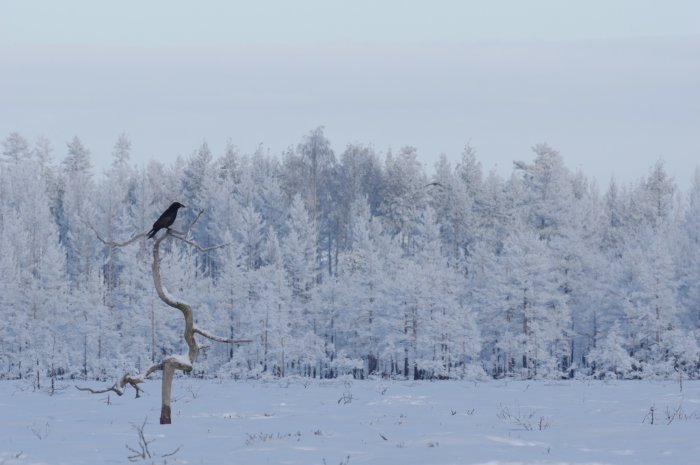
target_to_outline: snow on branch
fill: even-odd
[[[115,392],[118,396],[122,396],[124,393],[124,387],[127,385],[131,385],[136,391],[136,397],[139,398],[141,389],[137,385],[143,383],[150,375],[156,371],[162,370],[163,364],[162,362],[152,366],[143,373],[136,376],[133,376],[126,374],[119,380],[114,383],[111,387],[100,389],[95,389],[87,387],[82,387],[76,386],[76,389],[89,392],[93,394],[98,394],[110,392]]]
[[[168,305],[175,308],[179,308],[179,305],[184,305],[189,306],[189,304],[183,301],[183,299],[178,298],[172,295],[165,286],[161,282],[160,287],[160,291],[158,288],[156,289],[158,293],[160,298]],[[160,292],[162,290],[162,296]]]

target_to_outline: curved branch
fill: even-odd
[[[148,232],[142,232],[135,235],[127,241],[123,242],[108,241],[102,238],[98,231],[90,224],[86,223],[89,228],[93,231],[100,242],[107,246],[114,248],[118,248],[127,246],[131,244],[141,238],[147,236]]]
[[[75,386],[75,388],[81,391],[85,391],[89,392],[93,394],[98,394],[110,392],[114,392],[119,396],[123,395],[123,390],[118,387],[116,382],[114,385],[108,388],[100,389],[96,389],[85,387]]]
[[[204,210],[200,210],[193,220],[189,225],[185,231],[184,235],[186,236],[190,231],[194,225],[198,220],[204,212]]]
[[[148,235],[148,231],[142,232],[135,235],[126,241],[124,242],[109,241],[104,239],[93,225],[86,221],[85,224],[93,231],[100,242],[110,247],[117,248],[128,246],[137,240]],[[200,210],[193,220],[188,226],[184,233],[169,229],[166,230],[169,234],[195,247],[199,250],[204,252],[218,248],[223,247],[223,245],[205,249],[198,245],[183,238],[178,235],[187,236],[194,225],[204,212],[204,210]]]
[[[204,337],[218,342],[234,344],[247,343],[254,342],[250,339],[232,339],[219,336],[211,334],[205,331],[198,328],[194,328],[194,333],[199,334]]]
[[[196,243],[185,238],[184,236],[174,232],[170,232],[170,235],[175,238],[195,248],[201,252],[205,253],[210,251],[228,246],[231,243],[222,244],[215,246],[207,247],[203,247]]]
[[[195,339],[195,333],[215,341],[224,343],[237,344],[253,342],[249,339],[231,339],[218,336],[194,327],[194,318],[192,309],[188,304],[170,295],[162,284],[160,265],[160,248],[162,241],[168,237],[172,237],[185,243],[204,253],[229,245],[225,244],[206,248],[187,238],[192,228],[205,211],[201,209],[183,233],[167,228],[165,234],[154,240],[152,247],[152,275],[155,289],[160,299],[167,305],[178,310],[183,314],[185,325],[183,337],[188,346],[188,353],[184,356],[170,356],[165,358],[159,363],[150,367],[146,372],[137,376],[131,376],[126,374],[109,388],[97,389],[76,386],[77,389],[95,394],[113,392],[120,396],[124,394],[124,387],[129,383],[136,391],[136,397],[139,397],[140,389],[137,385],[143,382],[152,373],[159,370],[163,371],[161,418],[161,424],[171,424],[171,414],[170,403],[173,374],[175,370],[191,372],[200,348]],[[111,247],[124,247],[147,235],[146,231],[138,234],[127,241],[122,243],[104,240],[92,226],[88,225],[95,233],[100,241]]]
[[[160,299],[167,305],[178,310],[182,313],[185,320],[185,328],[183,336],[189,348],[188,355],[190,363],[194,363],[199,349],[194,338],[194,322],[193,313],[189,305],[183,302],[176,301],[174,297],[171,296],[163,289],[160,271],[160,245],[163,240],[169,236],[173,236],[171,232],[167,231],[165,235],[155,240],[153,247],[153,255],[152,270],[154,286]]]
[[[183,302],[179,302],[165,290],[162,284],[160,270],[160,244],[165,238],[173,234],[168,229],[165,234],[155,240],[153,246],[152,274],[156,291],[160,299],[170,307],[176,308],[184,313],[186,311],[180,306],[188,306]]]
[[[97,389],[75,386],[79,391],[86,391],[95,394],[99,394],[109,392],[115,392],[118,396],[122,396],[124,393],[124,388],[127,384],[132,386],[136,391],[136,397],[138,398],[141,390],[138,386],[138,384],[143,383],[150,375],[156,371],[162,370],[163,366],[163,361],[150,367],[143,373],[136,376],[132,376],[128,374],[124,374],[121,379],[117,381],[109,388]]]
[[[178,231],[168,227],[167,231],[173,235],[186,236],[188,235],[192,228],[204,212],[204,210],[200,210],[184,231]]]
[[[153,248],[153,254],[152,271],[155,288],[160,299],[167,305],[178,310],[182,313],[185,320],[185,327],[183,336],[188,346],[188,357],[191,364],[193,365],[200,349],[193,335],[199,334],[209,339],[219,342],[236,344],[251,342],[253,340],[243,339],[238,340],[220,337],[194,327],[194,320],[192,308],[187,304],[170,295],[165,289],[162,284],[160,269],[160,243],[168,237],[172,237],[181,241],[193,247],[202,252],[207,252],[216,249],[224,247],[229,244],[218,245],[206,248],[186,238],[187,235],[193,226],[203,213],[202,209],[187,228],[184,233],[175,231],[168,229],[164,235],[154,241]]]

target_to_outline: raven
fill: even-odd
[[[152,229],[148,234],[148,239],[153,238],[158,231],[163,228],[169,229],[175,220],[177,215],[178,209],[185,206],[177,202],[173,202],[168,208],[155,222]]]

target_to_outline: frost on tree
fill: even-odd
[[[579,172],[570,170],[555,149],[542,143],[504,179],[494,171],[483,173],[473,148],[468,146],[457,163],[444,156],[428,174],[412,147],[384,154],[367,145],[349,145],[337,159],[321,128],[310,132],[281,158],[260,146],[251,153],[240,152],[231,141],[220,158],[204,143],[185,158],[167,165],[156,161],[135,167],[130,160],[131,142],[121,134],[112,148],[112,163],[98,176],[88,148],[77,136],[60,145],[55,161],[47,139],[28,141],[15,132],[0,141],[0,320],[0,378],[32,380],[38,389],[46,379],[105,379],[142,371],[182,345],[179,313],[157,324],[156,314],[173,308],[160,305],[151,286],[151,243],[140,238],[135,247],[104,247],[88,224],[97,225],[106,243],[118,242],[150,227],[155,217],[151,207],[177,197],[186,204],[212,206],[186,237],[196,244],[231,244],[206,254],[168,235],[161,246],[160,271],[174,301],[202,302],[213,310],[197,314],[197,324],[230,338],[243,334],[255,342],[237,350],[219,343],[198,360],[197,370],[228,378],[374,376],[477,379],[482,368],[492,377],[563,378],[583,376],[647,378],[700,377],[700,170],[689,192],[683,192],[659,162],[632,184],[614,181],[603,191]]]
[[[103,389],[97,389],[78,387],[78,389],[88,391],[92,393],[102,393],[111,391],[121,396],[126,386],[131,385],[136,391],[136,396],[139,396],[140,389],[138,385],[156,371],[162,371],[162,400],[160,424],[171,424],[171,390],[174,371],[191,372],[200,348],[194,336],[198,335],[219,342],[233,344],[252,342],[247,339],[236,339],[221,337],[195,326],[193,310],[184,300],[169,293],[162,283],[160,264],[160,246],[163,241],[171,238],[181,241],[203,253],[226,246],[222,245],[205,248],[188,238],[188,234],[204,211],[200,211],[185,232],[179,232],[168,228],[165,234],[154,240],[152,251],[152,275],[155,288],[160,299],[167,305],[178,310],[183,314],[185,326],[183,337],[188,347],[188,353],[181,355],[171,355],[167,356],[138,375],[125,374],[110,387]],[[97,236],[103,243],[111,248],[118,248],[127,246],[146,236],[147,232],[139,233],[127,241],[122,243],[103,240],[96,231]]]

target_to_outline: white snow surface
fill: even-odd
[[[301,379],[266,381],[202,381],[179,375],[174,382],[173,425],[159,425],[160,381],[154,379],[142,385],[147,392],[138,400],[130,388],[124,396],[94,395],[76,390],[67,383],[53,397],[22,382],[0,381],[0,465],[55,464],[85,465],[129,463],[127,446],[139,450],[137,429],[147,417],[144,433],[153,457],[134,463],[203,464],[299,464],[504,465],[613,465],[683,465],[700,464],[700,381],[679,382],[639,381],[601,382],[492,381],[488,382],[432,382],[332,380],[326,383]],[[177,454],[162,458],[179,447]],[[654,408],[654,425],[649,413]]]

